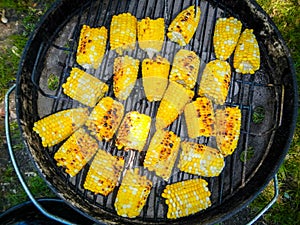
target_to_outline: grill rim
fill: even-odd
[[[274,140],[275,140],[269,152],[276,151],[272,154],[268,154],[266,159],[273,160],[272,168],[269,168],[267,164],[263,164],[254,176],[260,178],[255,180],[253,178],[246,184],[247,188],[241,188],[234,196],[244,196],[238,202],[235,207],[232,207],[232,201],[225,200],[221,205],[216,207],[212,210],[207,209],[204,213],[210,215],[208,219],[201,220],[206,223],[217,222],[222,221],[232,216],[247,205],[265,188],[279,168],[282,163],[290,145],[296,124],[298,109],[298,100],[296,74],[290,53],[278,29],[270,18],[255,1],[249,0],[244,1],[224,0],[220,1],[214,0],[216,4],[224,5],[224,7],[229,8],[233,6],[245,11],[254,8],[263,15],[266,22],[270,24],[285,54],[290,72],[283,78],[284,85],[289,85],[289,96],[285,95],[284,103],[290,103],[283,106],[283,115],[293,114],[289,117],[282,116],[282,125],[277,129]],[[70,15],[65,18],[71,17],[72,13],[66,13],[70,5],[77,6],[84,3],[78,0],[73,1],[69,0],[57,1],[43,17],[32,34],[23,52],[18,71],[17,76],[16,102],[17,116],[20,130],[23,135],[23,140],[31,158],[38,170],[40,174],[44,179],[48,185],[58,196],[63,198],[70,206],[74,207],[69,201],[73,202],[66,193],[58,193],[57,191],[49,181],[47,177],[44,173],[40,162],[35,160],[35,156],[32,152],[31,148],[26,139],[25,130],[26,121],[22,121],[24,106],[22,103],[23,99],[21,87],[22,83],[22,74],[30,73],[30,62],[29,58],[33,57],[33,53],[44,39],[43,32],[51,33],[51,30],[55,30],[58,28],[52,25],[51,19],[57,17],[57,14]],[[174,224],[184,224],[198,222],[200,217],[198,215],[189,216],[189,222],[185,218],[177,220]],[[85,215],[93,219],[93,215],[85,210]],[[276,149],[278,145],[281,153],[279,158]],[[33,97],[37,98],[37,92],[34,90]],[[254,193],[249,192],[252,188],[257,189]],[[113,213],[111,222],[117,217]],[[228,208],[234,208],[228,214]],[[126,220],[122,218],[120,222]],[[126,222],[132,222],[131,219]],[[217,210],[217,216],[215,212]],[[140,220],[138,223],[142,223]],[[278,137],[278,142],[276,137]]]

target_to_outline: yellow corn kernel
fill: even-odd
[[[110,46],[112,50],[116,50],[117,53],[120,54],[127,50],[134,49],[135,47],[136,42],[137,24],[137,18],[129,13],[123,13],[118,15],[113,15],[110,27]]]
[[[139,171],[137,167],[136,169],[126,171],[116,197],[114,205],[118,215],[125,217],[132,218],[137,217],[140,213],[146,202],[151,190],[152,186],[152,182],[144,176],[139,175]]]
[[[181,46],[184,46],[188,44],[192,38],[195,33],[199,23],[201,14],[200,7],[197,7],[197,14],[195,15],[195,6],[191,6],[179,13],[171,23],[169,27],[168,26],[168,31],[167,35],[170,40],[177,43]]]
[[[115,58],[114,63],[114,69],[113,86],[113,90],[116,97],[120,100],[126,100],[130,94],[135,84],[138,75],[139,65],[139,60],[126,55],[127,56],[119,57]]]
[[[105,151],[100,149],[99,150],[94,158],[90,167],[84,183],[84,188],[93,192],[96,194],[101,194],[105,196],[112,192],[116,185],[123,169],[124,165],[124,159],[121,157],[113,156]]]
[[[207,208],[211,206],[210,196],[211,194],[207,186],[208,184],[204,179],[195,179],[187,180],[167,185],[162,193],[162,197],[166,199],[165,201],[168,206],[167,218],[174,219],[184,217],[198,212]]]
[[[230,83],[231,75],[231,68],[228,62],[216,59],[216,60],[211,61],[205,66],[200,83],[199,93],[197,93],[201,96],[205,96],[210,99],[217,104],[221,104],[220,105],[224,104],[227,97]]]
[[[108,89],[108,85],[103,82],[95,77],[77,68],[72,68],[70,75],[67,79],[66,83],[62,84],[64,94],[80,102],[85,105],[92,107],[94,107],[99,100],[100,99],[107,93]]]
[[[146,95],[146,97],[150,102],[155,101],[160,101],[167,87],[168,83],[168,79],[170,67],[170,63],[167,59],[160,56],[157,56],[152,59],[147,58],[143,60],[142,65],[142,73],[144,90]]]
[[[198,75],[199,68],[200,64],[200,60],[196,53],[192,51],[184,49],[180,49],[175,55],[169,79],[178,83],[184,86],[185,88],[190,89],[194,88]]]
[[[162,129],[168,126],[181,114],[183,110],[185,105],[193,98],[194,93],[190,90],[185,89],[183,86],[175,82],[171,81],[170,81],[166,91],[161,101],[157,112],[156,121],[156,129]]]
[[[242,33],[237,45],[234,55],[234,60],[233,64],[235,69],[236,69],[236,72],[244,74],[254,74],[256,70],[260,69],[260,51],[258,43],[252,29],[245,29],[243,33]]]
[[[92,68],[97,69],[101,64],[106,49],[107,37],[107,30],[104,26],[97,28],[92,28],[84,24],[81,30],[77,52],[76,57],[77,63],[87,69]]]
[[[228,59],[233,52],[237,44],[241,31],[242,27],[242,23],[240,21],[233,17],[228,17],[230,18],[219,18],[216,23],[213,38],[213,43],[216,56],[216,58],[223,60],[224,60]]]
[[[86,125],[91,132],[91,134],[95,136],[98,140],[102,141],[104,139],[105,141],[109,141],[113,136],[118,128],[120,124],[124,114],[124,106],[119,102],[115,100],[114,100],[110,97],[103,97],[99,102],[94,108],[91,113],[86,123]]]
[[[125,147],[124,150],[126,151],[130,149],[133,149],[138,151],[142,151],[146,142],[150,129],[151,121],[151,117],[147,115],[139,113],[140,112],[135,111],[131,111],[126,114],[120,126],[117,134],[116,145],[118,149]]]
[[[57,161],[57,165],[66,168],[66,172],[71,176],[75,176],[87,163],[97,151],[98,147],[97,141],[86,133],[83,128],[79,128],[78,130],[74,132],[70,138],[64,143],[54,155],[54,159]]]
[[[200,144],[189,142],[182,142],[181,145],[182,151],[180,157],[179,163],[178,164],[178,168],[182,171],[192,174],[197,175],[208,177],[218,176],[222,171],[225,165],[224,159],[223,155],[219,151],[219,150],[211,147]]]
[[[74,108],[70,109],[64,110],[48,116],[34,123],[33,131],[35,131],[41,137],[42,141],[42,145],[45,147],[50,147],[55,145],[59,143],[68,137],[76,130],[85,123],[88,117],[89,112],[87,108]]]
[[[184,114],[189,138],[195,138],[201,136],[203,136],[208,137],[213,135],[214,118],[214,114],[213,107],[211,100],[205,97],[199,97],[194,101],[192,102],[187,104],[184,109]]]
[[[164,40],[165,32],[164,18],[152,19],[148,17],[145,18],[138,22],[138,27],[137,25],[139,47],[143,50],[146,51],[149,57],[152,58],[152,56],[160,51],[161,51]]]
[[[180,138],[171,131],[157,130],[152,138],[144,160],[144,167],[151,171],[155,171],[156,174],[161,177],[166,181],[170,178],[173,167],[177,157],[180,144]]]
[[[241,125],[241,110],[237,107],[227,107],[224,109],[220,109],[216,110],[216,138],[218,149],[220,150],[224,157],[233,153],[237,146],[239,138]]]

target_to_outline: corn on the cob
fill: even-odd
[[[170,81],[166,91],[161,101],[157,112],[156,119],[156,129],[162,129],[168,126],[181,114],[183,110],[185,105],[193,98],[194,93],[190,90],[188,90],[181,85],[175,82],[171,81]]]
[[[148,17],[145,18],[138,22],[138,27],[137,25],[139,47],[145,51],[146,51],[149,57],[152,58],[152,56],[160,51],[161,51],[164,40],[165,33],[165,29],[164,18],[152,19]]]
[[[216,23],[213,38],[213,43],[216,56],[216,58],[223,60],[224,60],[228,59],[233,52],[237,44],[241,31],[242,27],[242,23],[240,21],[233,17],[228,17],[230,18],[219,18]]]
[[[124,166],[124,159],[121,157],[113,156],[110,154],[103,150],[99,149],[95,157],[94,158],[90,167],[84,183],[84,188],[93,192],[97,194],[99,193],[105,196],[112,192],[116,185],[121,174],[122,170]]]
[[[234,55],[234,60],[233,65],[237,72],[244,74],[249,74],[247,73],[254,74],[254,72],[260,68],[260,50],[258,44],[258,43],[252,29],[245,29],[241,35],[241,36],[238,42]]]
[[[224,109],[220,109],[216,110],[216,139],[218,148],[224,156],[231,155],[236,148],[238,143],[240,133],[241,121],[241,110],[237,107],[227,107]]]
[[[157,130],[152,138],[144,160],[144,167],[151,171],[155,171],[156,174],[161,177],[166,181],[170,178],[173,167],[177,157],[180,144],[180,137],[178,137],[171,131]]]
[[[147,115],[139,113],[140,112],[135,111],[131,111],[126,114],[120,126],[117,134],[116,145],[118,149],[125,147],[124,150],[126,150],[133,149],[138,151],[142,151],[146,142],[150,129],[151,121],[151,117]]]
[[[146,97],[150,102],[155,101],[160,101],[167,87],[168,83],[168,79],[170,67],[170,63],[167,59],[160,56],[157,56],[153,59],[149,59],[147,58],[143,60],[142,65],[142,73],[144,90],[146,95]]]
[[[72,68],[70,75],[67,79],[66,84],[65,82],[62,86],[63,88],[63,92],[68,96],[80,102],[85,105],[92,107],[94,107],[99,100],[100,99],[105,95],[108,90],[108,85],[103,82],[95,77],[77,68]]]
[[[98,147],[97,141],[86,133],[83,128],[79,128],[78,130],[73,133],[70,137],[59,149],[55,154],[54,158],[57,162],[58,166],[66,167],[66,171],[70,176],[74,176],[81,170],[97,151]]]
[[[112,50],[116,50],[117,53],[120,54],[127,50],[134,49],[135,47],[136,42],[137,24],[137,18],[129,13],[123,13],[118,15],[113,15],[110,27],[110,46]]]
[[[139,171],[136,167],[136,169],[126,171],[124,176],[120,187],[118,191],[114,205],[118,215],[125,217],[133,218],[139,215],[146,202],[151,190],[152,186],[152,182],[144,176],[139,175]]]
[[[216,59],[216,60],[211,61],[205,66],[200,83],[199,93],[197,93],[201,96],[205,96],[213,101],[217,104],[224,104],[225,101],[228,94],[231,76],[231,70],[230,66],[228,62]]]
[[[198,178],[200,179],[195,179],[187,180],[168,185],[167,185],[162,194],[162,196],[166,199],[165,201],[168,206],[167,218],[174,219],[190,215],[200,211],[207,208],[211,205],[210,196],[211,194],[207,186],[209,184],[205,180]]]
[[[127,56],[119,57],[115,58],[114,63],[114,68],[113,87],[114,93],[117,98],[121,100],[126,100],[130,94],[135,84],[138,75],[139,65],[139,60],[126,55]]]
[[[77,50],[76,59],[78,64],[79,64],[85,68],[92,68],[96,69],[100,66],[106,49],[107,35],[107,30],[104,26],[97,28],[92,28],[86,25],[83,25],[80,35],[79,42]]]
[[[214,113],[212,104],[211,100],[205,97],[199,97],[194,101],[192,102],[187,104],[184,109],[184,114],[189,138],[195,138],[201,136],[209,137],[209,136],[213,135],[214,117]]]
[[[170,73],[170,77],[169,79],[178,83],[182,85],[186,88],[191,89],[195,86],[198,74],[200,64],[200,60],[196,53],[192,51],[184,49],[180,49],[176,54],[174,58],[172,68]]]
[[[223,155],[219,151],[219,150],[211,147],[200,144],[189,142],[182,142],[181,145],[182,150],[179,162],[177,166],[180,170],[191,174],[204,176],[209,177],[218,176],[223,169],[225,164]]]
[[[91,134],[95,136],[98,140],[102,141],[104,139],[105,141],[109,141],[113,136],[120,124],[124,114],[124,106],[119,102],[115,100],[114,100],[110,97],[103,97],[99,102],[94,108],[91,113],[86,123],[86,125],[91,132]]]
[[[62,141],[68,137],[76,130],[85,123],[88,117],[88,113],[89,113],[87,108],[76,108],[72,109],[64,110],[48,116],[34,123],[33,131],[35,131],[41,137],[42,141],[42,145],[45,147],[50,147],[55,145]]]
[[[169,26],[167,35],[171,41],[178,43],[180,46],[184,46],[188,44],[195,33],[199,23],[200,19],[200,13],[201,15],[200,7],[197,7],[197,14],[195,15],[195,6],[191,6],[179,13]]]

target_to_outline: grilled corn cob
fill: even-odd
[[[105,95],[108,90],[108,85],[107,85],[103,82],[95,77],[77,68],[72,68],[70,75],[67,79],[66,84],[65,82],[62,86],[63,88],[63,92],[68,96],[80,102],[85,105],[92,107],[94,107],[99,100],[100,99]]]
[[[123,13],[118,15],[113,15],[110,27],[110,46],[112,50],[116,50],[117,53],[120,54],[127,50],[134,49],[135,47],[136,42],[137,24],[137,18],[129,13]]]
[[[138,60],[126,55],[127,56],[121,57],[119,57],[115,58],[114,63],[114,68],[113,87],[114,93],[117,98],[121,100],[126,100],[130,94],[135,84],[138,75],[139,65],[139,60]]]
[[[145,51],[151,59],[153,55],[161,50],[164,41],[165,31],[164,18],[152,19],[151,18],[147,17],[138,22],[137,31],[138,29],[138,37],[139,47]]]
[[[213,101],[218,104],[224,104],[225,101],[228,94],[231,76],[231,70],[230,66],[228,62],[216,59],[217,60],[211,61],[205,66],[200,83],[199,93],[197,93],[201,96],[205,96]]]
[[[168,83],[168,79],[170,67],[170,64],[168,60],[160,56],[157,56],[153,59],[144,59],[142,63],[142,73],[144,90],[147,98],[150,102],[155,101],[160,101],[167,87]]]
[[[148,115],[142,114],[136,111],[131,111],[126,114],[120,126],[117,134],[116,145],[118,149],[125,147],[125,150],[133,149],[138,151],[142,151],[146,142],[150,128],[151,123],[151,119]]]
[[[152,138],[144,160],[144,167],[151,171],[155,171],[158,176],[162,177],[166,181],[170,178],[171,174],[178,152],[180,145],[180,138],[175,135],[172,131],[157,130]]]
[[[181,145],[182,150],[179,161],[178,166],[180,170],[191,174],[204,176],[209,177],[218,176],[223,169],[225,164],[223,155],[216,149],[211,147],[200,144],[189,142],[182,142]]]
[[[244,74],[251,73],[249,74],[254,74],[255,71],[259,69],[260,65],[260,52],[259,48],[258,43],[252,29],[245,29],[241,35],[241,36],[238,42],[234,55],[234,60],[233,65],[237,72]]]
[[[212,103],[208,98],[204,97],[199,97],[194,101],[192,102],[187,104],[184,109],[184,114],[189,138],[195,138],[201,136],[209,137],[209,136],[213,135],[214,117],[214,115]]]
[[[170,81],[166,91],[161,101],[157,112],[156,121],[156,129],[162,129],[168,126],[181,114],[183,110],[185,105],[193,98],[194,93],[190,90],[185,89],[184,87],[177,83],[172,81]]]
[[[107,29],[103,26],[99,28],[92,28],[86,25],[83,25],[80,35],[79,42],[77,50],[76,59],[78,64],[79,64],[85,68],[92,68],[97,69],[100,65],[102,61],[106,49],[107,35]]]
[[[167,185],[162,194],[162,196],[166,199],[165,201],[168,206],[167,218],[174,219],[190,215],[200,211],[207,208],[211,205],[210,197],[211,193],[207,187],[208,183],[204,180],[199,178],[200,179],[195,179],[187,180],[168,185]]]
[[[227,107],[224,109],[220,109],[216,110],[216,139],[218,148],[224,156],[231,155],[236,148],[239,139],[241,123],[241,110],[237,107]]]
[[[242,23],[240,21],[233,17],[228,17],[230,18],[219,18],[216,23],[214,32],[213,41],[214,48],[216,56],[216,58],[223,60],[224,60],[228,59],[233,52],[237,44],[241,31],[242,27]]]
[[[180,46],[184,46],[188,44],[195,33],[199,23],[200,19],[200,13],[201,15],[200,7],[197,7],[197,14],[195,15],[195,6],[191,6],[179,13],[174,20],[173,20],[168,28],[168,32],[167,35],[171,41],[178,43]]]
[[[95,136],[98,140],[102,141],[103,139],[107,141],[111,139],[119,126],[123,117],[124,113],[124,107],[121,102],[120,104],[118,101],[114,100],[110,97],[103,97],[99,102],[94,108],[91,113],[86,123],[86,125],[91,132],[91,134]]]
[[[76,130],[82,125],[84,124],[88,117],[88,113],[89,113],[87,108],[76,108],[72,109],[64,110],[48,116],[34,123],[33,131],[35,131],[41,137],[42,141],[42,145],[45,147],[50,147],[55,145],[62,141],[68,137]]]
[[[125,217],[133,218],[139,215],[146,202],[152,187],[152,182],[144,176],[139,176],[139,171],[136,167],[136,169],[126,171],[120,187],[118,191],[114,205],[118,215]]]
[[[113,156],[103,150],[99,149],[90,167],[84,183],[84,188],[93,192],[97,194],[99,193],[105,196],[112,192],[115,187],[116,186],[122,170],[124,166],[124,158],[120,157]]]
[[[195,86],[198,74],[200,64],[200,60],[196,53],[192,51],[183,49],[180,49],[175,55],[169,79],[178,83],[182,85],[186,88],[191,89]]]
[[[63,144],[55,154],[54,158],[57,162],[57,166],[61,166],[66,168],[66,173],[72,176],[74,176],[81,170],[97,151],[98,147],[97,141],[86,133],[83,128],[79,128],[76,132],[74,132],[70,138]]]

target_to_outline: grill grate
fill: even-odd
[[[261,52],[261,68],[253,75],[241,75],[233,72],[231,83],[226,105],[231,106],[238,106],[242,111],[242,122],[241,133],[238,147],[234,153],[226,158],[226,166],[219,177],[207,178],[212,195],[211,197],[212,205],[208,210],[212,210],[236,193],[239,189],[245,186],[258,169],[268,152],[274,137],[274,132],[281,123],[282,99],[284,92],[283,85],[272,77],[273,72],[262,41],[258,39]],[[35,88],[39,90],[38,99],[38,115],[34,115],[36,121],[37,119],[60,110],[80,106],[79,103],[63,95],[61,85],[69,75],[70,70],[73,66],[80,67],[75,60],[76,49],[81,26],[85,24],[92,26],[109,26],[112,15],[124,12],[130,12],[139,19],[149,16],[155,18],[165,16],[167,25],[182,10],[192,4],[198,4],[198,1],[167,0],[163,1],[156,0],[142,1],[134,0],[120,1],[116,0],[106,1],[91,0],[75,12],[69,19],[58,28],[52,38],[41,44],[35,63],[32,75],[32,80]],[[215,22],[218,17],[233,16],[241,20],[245,29],[248,25],[240,16],[229,11],[216,1],[200,1],[201,15],[199,27],[194,37],[186,48],[195,51],[201,58],[200,72],[204,68],[205,64],[214,59],[212,40]],[[57,167],[53,157],[60,145],[44,150],[47,157],[59,175],[80,197],[101,208],[108,212],[115,213],[113,203],[117,192],[117,188],[107,197],[93,194],[83,189],[83,185],[88,169],[88,165],[74,178],[69,177],[62,169]],[[167,183],[145,169],[141,169],[141,173],[153,181],[154,185],[147,202],[139,218],[144,221],[166,221],[167,208],[159,194]],[[123,101],[126,111],[136,110],[155,118],[155,113],[160,103],[148,103],[145,98],[140,78],[127,101]],[[141,167],[145,152],[138,153],[133,151],[128,152],[118,151],[113,142],[99,142],[99,147],[115,155],[125,155],[127,167]],[[104,57],[101,67],[96,70],[92,69],[86,70],[110,85],[109,96],[113,96],[112,87],[112,65],[116,53],[108,52]],[[169,128],[184,140],[188,140],[183,115],[179,117]],[[161,54],[172,62],[174,54],[180,47],[170,42],[165,42]],[[253,122],[252,117],[255,108],[263,106],[266,113],[263,122],[258,124]],[[169,183],[199,177],[181,172],[175,169]],[[47,87],[47,80],[50,74],[59,76],[59,88],[51,92]],[[145,52],[137,49],[127,54],[140,59],[146,58]],[[214,138],[199,137],[198,142],[213,146],[215,142]],[[194,92],[198,92],[200,75]],[[155,133],[153,127],[149,134]],[[254,152],[252,158],[247,157]],[[228,60],[232,64],[232,57]]]

